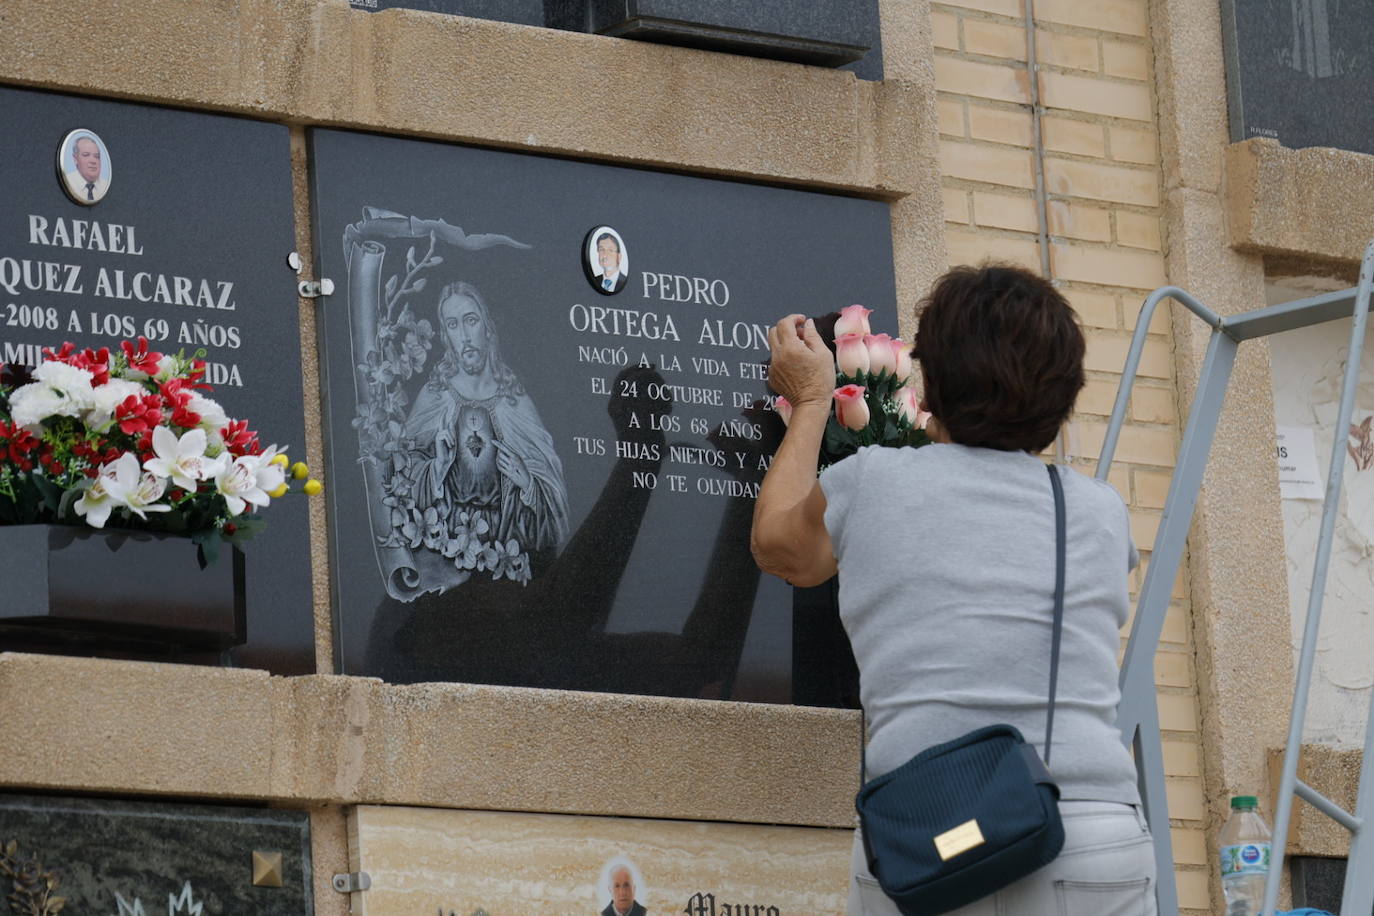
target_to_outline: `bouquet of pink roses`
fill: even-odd
[[[909,384],[912,374],[910,344],[884,333],[873,334],[867,318],[873,311],[857,303],[816,320],[817,329],[836,357],[836,388],[833,395],[834,411],[827,424],[819,465],[822,469],[868,445],[918,447],[930,443],[924,429],[931,415],[919,408],[920,396]],[[781,395],[775,399],[775,409],[787,424],[792,407]]]
[[[44,349],[44,361],[30,372],[26,367],[7,367],[0,375],[0,525],[56,523],[139,529],[188,535],[199,547],[202,564],[214,561],[220,540],[235,543],[250,536],[262,523],[255,511],[288,491],[287,476],[303,480],[309,473],[304,464],[289,465],[289,459],[274,446],[263,448],[245,420],[232,420],[207,394],[211,387],[203,383],[204,359],[150,352],[145,337],[136,346],[126,340],[113,356],[107,348],[78,350],[69,341],[59,350]],[[322,485],[311,479],[303,488],[307,494],[319,493]]]

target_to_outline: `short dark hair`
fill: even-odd
[[[617,253],[620,253],[621,249],[619,240],[615,236],[608,232],[603,232],[595,239],[595,246],[599,247],[599,243],[604,240],[611,240],[615,246]]]
[[[1040,452],[1052,444],[1086,381],[1083,366],[1085,342],[1074,311],[1049,281],[1026,269],[1009,265],[958,266],[941,277],[922,304],[913,355],[920,361],[927,407],[955,443],[1011,451]]]

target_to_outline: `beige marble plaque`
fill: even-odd
[[[357,895],[364,916],[598,916],[612,903],[613,884],[633,884],[634,913],[723,916],[840,916],[844,913],[852,832],[847,830],[621,818],[470,811],[361,805],[354,810],[350,825],[358,865],[371,877],[371,889]]]

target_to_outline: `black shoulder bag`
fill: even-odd
[[[868,866],[881,887],[905,916],[937,916],[994,893],[1052,861],[1063,847],[1064,833],[1058,809],[1059,789],[1048,772],[1063,613],[1066,541],[1063,487],[1054,465],[1049,467],[1056,512],[1056,584],[1044,764],[1016,728],[1008,724],[991,725],[922,752],[898,768],[862,785],[856,800]]]

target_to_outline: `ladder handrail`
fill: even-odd
[[[1121,428],[1124,422],[1126,407],[1136,375],[1151,321],[1158,304],[1165,298],[1173,299],[1186,307],[1215,330],[1222,327],[1222,318],[1179,287],[1165,286],[1157,289],[1146,298],[1139,314],[1117,396],[1098,462],[1095,477],[1100,480],[1105,480],[1117,445]]]
[[[1352,831],[1353,838],[1341,914],[1367,916],[1374,900],[1374,839],[1359,829],[1374,820],[1374,701],[1371,705],[1359,786],[1371,789],[1358,795],[1356,814],[1350,814],[1295,777],[1301,737],[1345,457],[1344,442],[1347,438],[1374,278],[1374,240],[1365,251],[1358,287],[1223,317],[1177,286],[1164,286],[1151,293],[1142,305],[1094,476],[1105,480],[1116,450],[1150,322],[1160,301],[1172,298],[1213,329],[1189,415],[1146,578],[1141,589],[1121,673],[1121,703],[1118,720],[1126,746],[1134,748],[1142,796],[1156,840],[1158,902],[1162,916],[1176,916],[1177,906],[1166,806],[1162,798],[1164,779],[1152,662],[1207,461],[1239,342],[1351,316],[1354,320],[1326,490],[1322,524],[1281,777],[1275,827],[1278,849],[1272,855],[1261,916],[1273,916],[1280,881],[1293,796],[1297,795]]]

